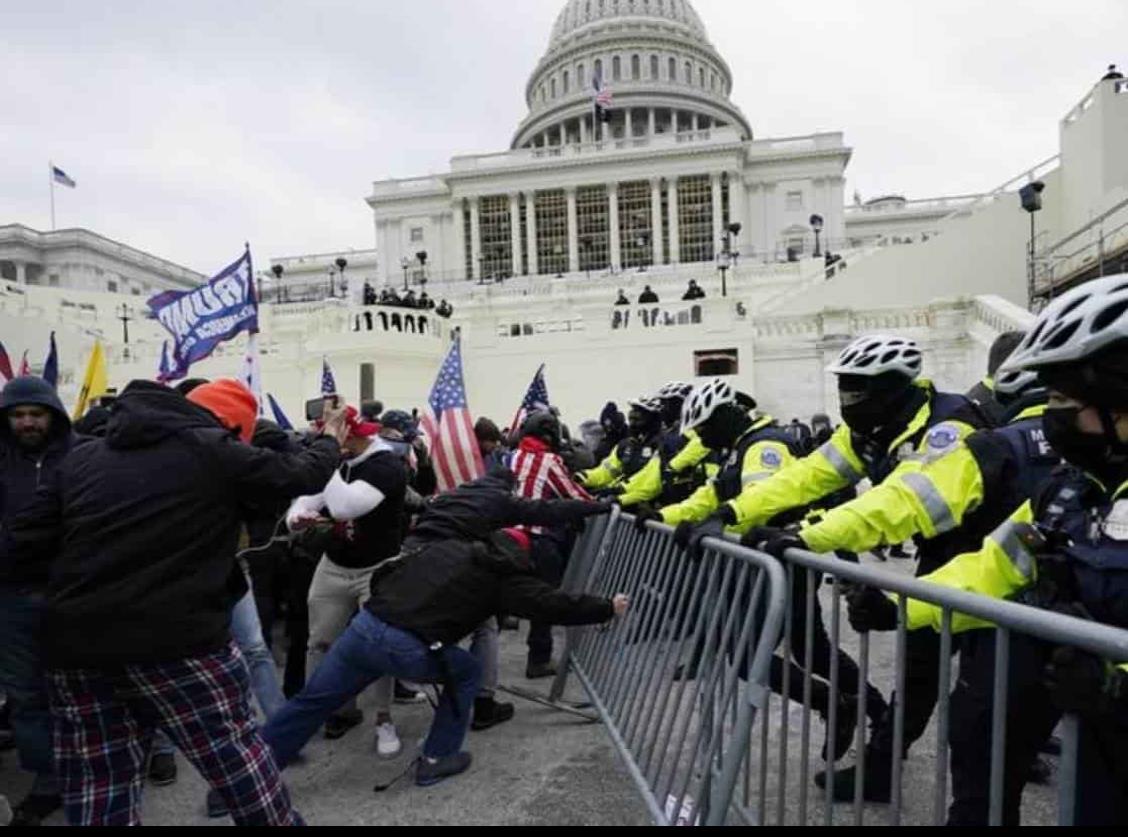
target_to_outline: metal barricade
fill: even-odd
[[[885,819],[892,825],[921,823],[930,808],[932,824],[944,824],[948,812],[949,746],[953,655],[971,634],[993,639],[993,701],[991,705],[987,823],[1004,824],[1006,771],[1026,770],[1029,765],[1006,764],[1007,735],[1023,735],[1026,729],[1008,730],[1008,711],[1014,711],[1019,696],[1007,700],[1013,674],[1011,654],[1017,642],[1075,646],[1111,661],[1128,661],[1128,631],[1012,602],[993,599],[933,584],[885,570],[793,549],[783,559],[787,590],[781,658],[774,662],[772,689],[801,701],[798,764],[789,750],[792,729],[786,700],[779,725],[769,730],[767,701],[761,725],[761,760],[765,763],[771,738],[778,749],[777,770],[761,771],[760,782],[769,774],[777,779],[773,819],[777,824],[811,824],[811,792],[822,799],[819,824],[864,824],[867,688],[874,659],[887,666],[890,661],[885,636],[892,648],[892,692],[905,696],[909,632],[904,629],[907,599],[912,598],[941,607],[941,629],[919,628],[935,637],[939,645],[935,718],[935,758],[929,783],[917,764],[892,756],[906,748],[905,699],[893,701],[890,799]],[[811,783],[811,718],[815,688],[825,695],[824,718],[828,742],[834,742],[846,694],[840,689],[843,597],[848,585],[865,585],[894,595],[900,615],[897,631],[886,634],[848,633],[857,655],[858,694],[847,696],[857,722],[854,741],[856,771],[852,807],[835,809],[830,780],[821,791]],[[1065,715],[1059,727],[1062,744],[1057,771],[1057,823],[1073,824],[1078,744],[1078,718]],[[977,628],[964,634],[952,633],[952,614],[957,612],[988,621],[997,628]],[[906,806],[904,774],[907,765],[913,769],[914,780],[908,788],[911,798]],[[835,760],[831,754],[817,760],[821,769],[833,773]],[[829,641],[829,654],[821,654],[815,644],[819,636]],[[828,608],[829,631],[821,632],[824,606]],[[797,778],[794,802],[789,795],[793,778]],[[802,630],[804,641],[796,644],[792,635]],[[1013,819],[1014,791],[1010,801]]]
[[[780,563],[768,556],[726,541],[710,539],[699,560],[689,559],[673,541],[671,528],[651,521],[642,532],[635,530],[633,518],[615,510],[606,522],[602,539],[576,558],[583,591],[598,595],[628,594],[632,602],[627,616],[601,628],[570,628],[554,693],[559,694],[569,673],[574,674],[586,690],[656,823],[709,824],[760,820],[746,791],[742,797],[735,792],[742,776],[748,789],[751,733],[764,699],[771,657],[783,624],[785,581]]]

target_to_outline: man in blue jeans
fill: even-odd
[[[58,464],[72,447],[73,437],[70,421],[53,387],[40,377],[24,376],[8,381],[0,395],[0,683],[11,704],[11,723],[21,766],[36,775],[28,796],[15,806],[12,825],[35,825],[61,806],[52,750],[51,727],[42,661],[41,638],[45,588],[49,569],[46,565],[17,567],[11,559],[6,536],[14,518],[28,507],[39,486],[50,481]]]
[[[480,677],[479,663],[456,643],[498,611],[564,625],[600,623],[627,611],[627,597],[619,595],[612,600],[560,592],[535,576],[528,557],[529,537],[519,529],[498,530],[507,525],[556,525],[580,523],[584,517],[607,512],[610,506],[578,500],[536,501],[513,496],[514,476],[501,470],[433,499],[405,541],[400,555],[377,566],[371,579],[371,598],[335,643],[303,689],[267,725],[262,733],[282,767],[291,762],[332,711],[384,674],[416,682],[443,683],[444,689],[416,769],[416,784],[427,786],[468,769],[471,754],[461,751]]]

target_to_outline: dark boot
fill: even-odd
[[[845,755],[853,741],[857,723],[857,696],[841,692],[838,697],[835,734],[833,750],[833,761],[837,761]],[[828,738],[824,741],[820,757],[825,761],[827,757]],[[823,716],[824,723],[828,723],[828,718]],[[828,737],[830,731],[828,726],[827,733]]]
[[[33,794],[26,797],[14,807],[13,818],[9,824],[11,826],[41,826],[43,820],[59,809],[62,805],[61,798],[58,794]]]
[[[889,804],[891,797],[891,761],[889,753],[877,752],[867,748],[865,759],[865,766],[863,799],[868,802]],[[852,802],[855,797],[855,781],[857,773],[856,765],[833,772],[833,784],[832,799],[837,802]],[[821,771],[815,774],[815,784],[820,788],[826,788],[826,773]]]
[[[363,714],[361,710],[355,709],[332,714],[327,720],[324,727],[325,738],[331,740],[340,738],[363,721]]]
[[[477,697],[474,702],[473,717],[471,725],[471,730],[483,730],[512,719],[515,713],[514,704],[498,702],[491,696],[489,697]]]
[[[527,679],[541,679],[555,676],[557,672],[555,664],[551,661],[543,662],[530,662],[527,663],[525,675]]]

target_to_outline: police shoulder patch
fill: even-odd
[[[761,466],[768,468],[779,468],[782,463],[782,456],[778,450],[770,447],[765,447],[761,454]]]
[[[930,430],[927,437],[927,445],[930,451],[941,451],[953,447],[959,440],[959,434],[957,429],[951,425],[947,424],[939,424]]]

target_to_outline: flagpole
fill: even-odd
[[[51,219],[51,229],[53,232],[56,228],[56,224],[54,190],[55,179],[54,178],[54,170],[53,161],[49,161],[49,181],[50,197]]]

